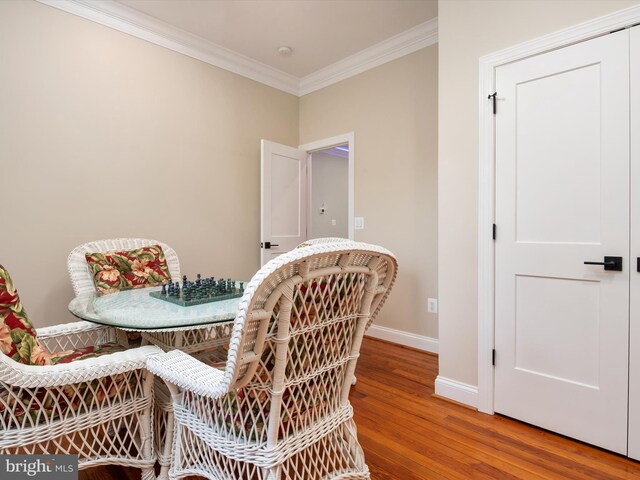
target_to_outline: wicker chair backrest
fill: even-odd
[[[296,248],[300,248],[317,245],[331,243],[335,243],[350,242],[351,240],[346,238],[340,237],[320,237],[318,238],[310,239],[298,245]],[[367,324],[366,329],[373,323],[383,303],[381,301],[383,297],[379,296],[374,298],[374,302],[372,306],[372,313]]]
[[[320,238],[315,238],[307,240],[299,244],[296,248],[301,248],[309,246],[322,244],[331,243],[349,242],[350,240],[346,238],[340,237],[318,237]]]
[[[179,281],[181,277],[180,272],[180,266],[177,254],[173,248],[162,242],[150,239],[130,238],[119,238],[113,239],[101,240],[85,243],[73,249],[68,258],[67,263],[68,269],[75,295],[83,293],[95,291],[94,279],[89,269],[86,259],[85,254],[89,253],[130,250],[152,245],[159,245],[162,247],[170,274],[173,281]]]

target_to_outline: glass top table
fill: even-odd
[[[151,297],[149,293],[153,291],[159,291],[160,287],[129,290],[100,296],[95,292],[80,294],[69,303],[69,311],[78,318],[96,323],[133,331],[156,330],[185,329],[191,327],[195,328],[216,323],[227,322],[234,319],[242,297],[184,307],[159,299]]]

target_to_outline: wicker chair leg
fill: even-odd
[[[141,472],[141,480],[156,480],[156,477],[154,468],[143,468]]]
[[[173,403],[178,401],[180,394],[179,390],[173,383],[165,382],[167,388],[171,397],[171,401],[167,406],[169,407],[167,411],[162,411],[165,418],[166,426],[164,436],[165,437],[162,455],[158,456],[164,460],[161,463],[161,469],[157,480],[166,480],[176,478],[176,466],[177,462],[180,457],[180,443],[178,430],[173,412]],[[171,459],[166,463],[166,459]]]
[[[166,415],[166,427],[164,444],[160,447],[163,450],[159,456],[160,462],[160,472],[158,476],[158,480],[169,480],[169,472],[171,465],[171,460],[167,463],[165,459],[173,458],[172,454],[175,454],[175,452],[172,453],[173,448],[176,443],[173,439],[174,437],[174,418],[172,412],[163,412],[163,415]]]
[[[155,478],[158,480],[168,480],[169,478],[169,473],[168,475],[169,470],[169,466],[161,466],[160,471],[157,477]]]
[[[268,468],[261,469],[263,470],[263,478],[266,480],[280,480],[281,467],[280,465]]]
[[[154,458],[153,439],[151,432],[151,425],[152,407],[148,407],[141,415],[141,420],[140,418],[142,429],[141,436],[142,448],[143,454],[145,458]]]
[[[118,329],[116,332],[117,339],[117,343],[122,346],[127,347],[129,347],[129,342],[126,331]]]
[[[169,479],[173,480],[182,478],[186,475],[183,469],[182,446],[181,434],[182,427],[175,422],[172,422],[172,428],[173,448],[171,458],[171,466],[169,470]]]

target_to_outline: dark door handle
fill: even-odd
[[[276,247],[280,245],[278,244],[274,244],[270,242],[266,241],[268,242],[261,242],[261,248],[269,249],[272,247]]]
[[[584,264],[587,265],[600,265],[604,266],[604,270],[611,271],[622,271],[622,257],[606,256],[604,258],[604,262],[595,262],[585,261]]]

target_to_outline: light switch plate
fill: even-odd
[[[433,298],[428,298],[428,302],[427,304],[428,308],[428,312],[433,313],[437,313],[438,311],[438,300]]]

